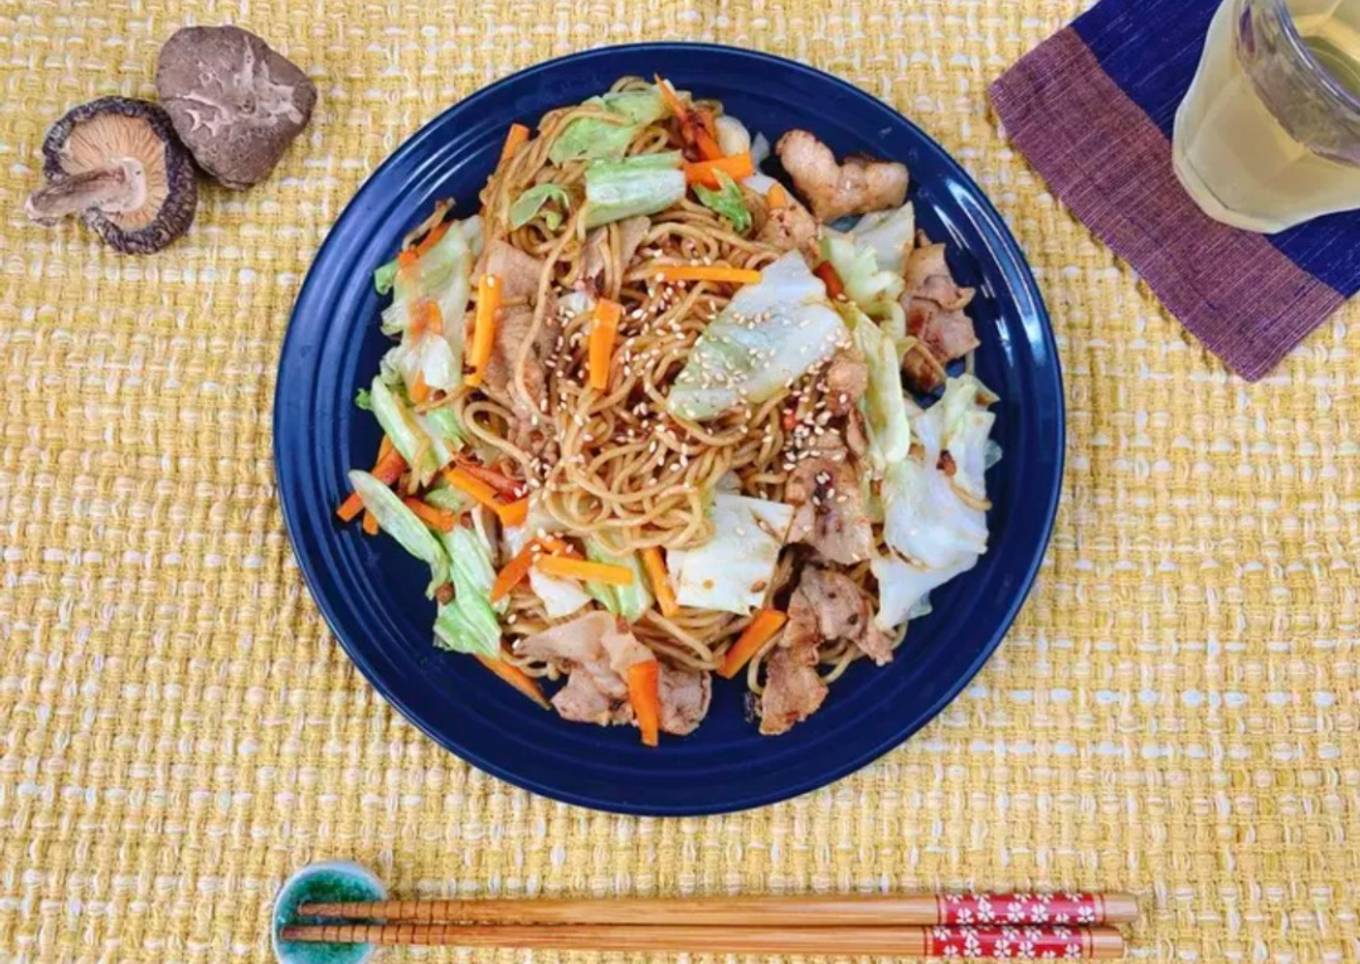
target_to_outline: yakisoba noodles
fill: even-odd
[[[833,682],[860,656],[887,664],[935,588],[973,565],[987,547],[985,472],[998,454],[990,439],[992,394],[970,373],[976,338],[966,310],[974,292],[953,282],[941,246],[918,235],[903,164],[836,155],[807,131],[777,132],[775,148],[714,102],[638,78],[624,78],[600,96],[544,114],[535,130],[515,123],[473,213],[444,203],[406,238],[396,259],[377,270],[374,283],[393,300],[383,313],[383,331],[398,340],[360,400],[379,420],[385,439],[371,472],[356,471],[340,516],[386,532],[431,567],[436,646],[474,656],[522,693],[572,721],[636,725],[646,743],[695,730],[712,700],[712,674],[743,678],[762,733],[781,733],[819,708]]]

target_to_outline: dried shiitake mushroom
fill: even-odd
[[[45,175],[48,183],[30,196],[24,209],[30,218],[47,224],[75,213],[107,243],[121,252],[143,254],[160,250],[182,234],[193,220],[197,198],[192,158],[177,139],[167,114],[153,103],[129,98],[105,97],[72,109],[49,130],[43,145]]]
[[[268,46],[263,39],[236,26],[184,27],[170,37],[160,51],[156,77],[156,90],[181,139],[206,171],[228,187],[243,188],[264,179],[309,120],[317,95],[315,86],[299,68]]]

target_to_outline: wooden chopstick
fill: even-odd
[[[1004,950],[1013,957],[1025,952],[1037,958],[1051,950],[1056,958],[1107,959],[1123,955],[1123,938],[1114,928],[994,927],[989,928],[901,926],[843,927],[732,926],[583,924],[499,925],[469,924],[339,924],[285,926],[280,936],[287,941],[407,945],[615,951],[680,951],[712,953],[955,956],[991,957]]]
[[[1127,893],[1101,894],[918,894],[894,896],[842,895],[715,897],[686,898],[415,900],[302,904],[298,916],[342,920],[426,923],[547,924],[722,925],[745,926],[753,924],[784,927],[967,924],[1098,925],[1136,921],[1138,914],[1136,899]]]

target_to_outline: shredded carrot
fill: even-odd
[[[654,80],[666,106],[676,118],[683,123],[688,118],[689,110],[680,99],[670,82],[654,74]]]
[[[377,536],[379,529],[376,517],[370,510],[364,510],[361,526],[364,533],[369,536]]]
[[[813,273],[824,282],[828,297],[834,299],[842,296],[845,290],[844,285],[835,268],[829,261],[823,261],[817,267],[813,269]]]
[[[589,383],[592,388],[603,392],[608,386],[612,354],[623,306],[611,300],[602,298],[596,304],[593,321],[589,337],[588,355]]]
[[[513,123],[509,128],[500,154],[499,163],[503,164],[515,154],[521,146],[529,140],[530,131],[528,127],[520,123]]]
[[[771,609],[761,609],[756,615],[737,640],[726,653],[723,663],[717,670],[719,675],[730,679],[782,628],[787,618],[784,612]]]
[[[415,250],[411,248],[403,249],[399,254],[397,258],[399,269],[408,269],[414,266],[419,259],[419,256]]]
[[[720,160],[724,157],[722,150],[715,138],[716,128],[712,113],[706,110],[697,110],[693,113],[700,123],[691,123],[687,128],[701,157],[708,161]]]
[[[503,525],[514,526],[523,524],[527,515],[528,499],[524,498],[507,504],[499,501],[495,489],[489,484],[461,467],[455,466],[444,470],[443,474],[446,481],[478,502],[495,512]]]
[[[427,401],[430,395],[430,389],[423,376],[423,372],[418,370],[416,373],[413,381],[409,388],[410,399],[414,404],[419,405]]]
[[[789,198],[787,190],[779,183],[777,182],[769,188],[766,197],[767,204],[770,209],[779,209],[787,206],[789,202]]]
[[[656,747],[659,742],[660,717],[659,680],[659,664],[656,658],[628,666],[627,677],[629,697],[639,728],[642,742],[649,747]]]
[[[528,498],[524,497],[511,503],[498,505],[495,510],[502,524],[506,526],[521,526],[527,518],[528,504]]]
[[[421,257],[438,243],[450,228],[451,222],[445,221],[432,228],[414,248],[417,258]]]
[[[428,525],[442,532],[451,532],[457,523],[457,516],[453,511],[436,507],[414,497],[406,497],[401,501],[420,519]]]
[[[505,565],[497,575],[490,592],[490,601],[495,602],[504,597],[517,585],[526,578],[535,560],[548,551],[564,554],[572,552],[567,544],[552,536],[543,536],[530,541]]]
[[[443,322],[441,310],[436,302],[427,298],[418,299],[412,306],[409,332],[413,339],[426,332],[442,334],[443,328]]]
[[[559,556],[542,556],[534,563],[545,574],[620,586],[631,585],[634,577],[633,571],[627,567]]]
[[[715,189],[720,186],[717,174],[720,170],[737,182],[754,173],[754,167],[749,151],[737,154],[684,164],[684,170],[687,182],[691,184],[700,183]]]
[[[385,484],[392,485],[396,483],[406,468],[406,463],[403,457],[393,448],[384,453],[380,451],[379,457],[372,471],[373,475]],[[357,493],[350,494],[337,509],[337,515],[344,522],[353,521],[364,509],[362,501]]]
[[[523,483],[500,472],[474,462],[464,457],[458,457],[457,462],[459,467],[469,474],[492,486],[501,497],[515,499],[521,495],[524,487]]]
[[[380,444],[377,457],[375,462],[380,463],[395,449],[390,437],[384,434]]]
[[[485,482],[473,476],[460,467],[455,466],[444,469],[443,477],[453,486],[471,497],[479,503],[495,510],[500,506],[493,488]]]
[[[535,680],[518,667],[503,658],[493,658],[478,654],[476,658],[485,667],[544,709],[551,708]]]
[[[661,550],[657,547],[648,547],[642,551],[642,562],[662,614],[667,617],[673,616],[680,610],[670,583]]]
[[[657,267],[655,272],[662,280],[675,282],[682,281],[707,281],[734,284],[752,284],[758,282],[761,276],[759,271],[720,265],[685,265],[662,265]]]
[[[466,379],[468,385],[476,387],[481,384],[494,347],[496,324],[501,295],[500,279],[495,275],[483,275],[479,280],[473,339],[468,361],[473,370]]]

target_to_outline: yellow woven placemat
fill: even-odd
[[[282,0],[184,6],[162,0],[0,3],[0,821],[0,959],[222,961],[265,957],[268,900],[290,870],[322,856],[360,859],[403,895],[868,891],[969,884],[1130,888],[1145,900],[1132,951],[1138,960],[1276,961],[1360,959],[1360,579],[1360,310],[1350,305],[1262,384],[1241,383],[1186,337],[1139,282],[1062,209],[998,134],[984,101],[987,82],[1080,9],[1078,0],[943,0],[906,4],[804,0],[662,0],[658,2]],[[1055,318],[1070,405],[1067,485],[1052,547],[1035,592],[998,655],[950,709],[905,747],[839,784],[780,806],[714,819],[653,820],[605,816],[550,803],[489,778],[441,751],[386,707],[345,659],[306,594],[283,533],[271,468],[270,410],[277,351],[307,262],[348,197],[386,153],[443,107],[508,71],[591,44],[662,38],[706,39],[769,49],[838,73],[901,108],[954,152],[999,203],[1029,255]],[[71,105],[107,93],[149,96],[157,45],[179,25],[239,18],[307,68],[321,92],[314,122],[269,182],[242,194],[208,187],[190,236],[155,258],[120,258],[74,224],[50,231],[24,221],[21,199],[39,181],[39,147],[47,125]]]

